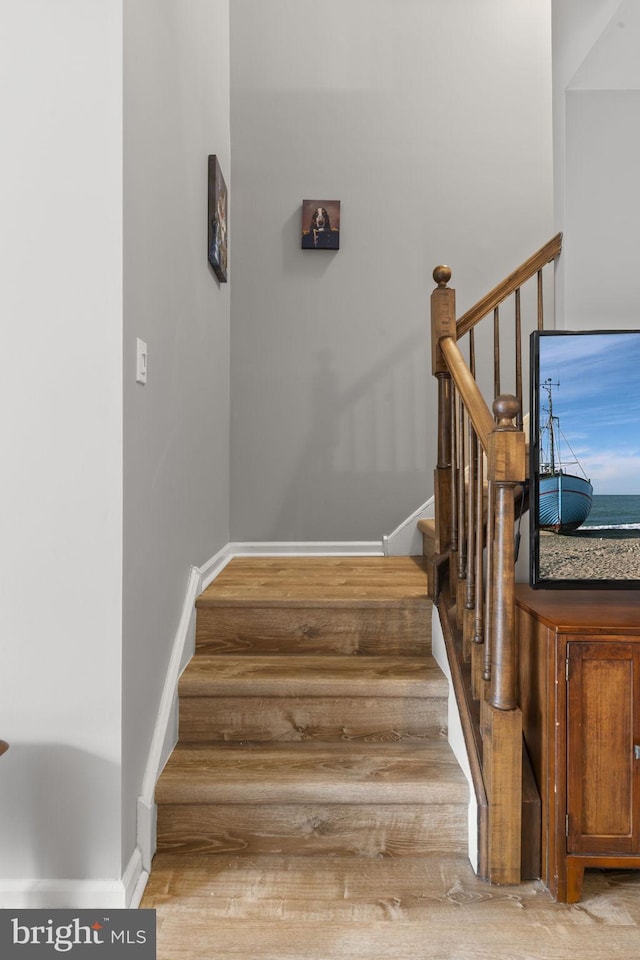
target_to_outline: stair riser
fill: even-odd
[[[180,741],[214,740],[225,741],[300,741],[304,740],[390,742],[405,740],[424,740],[445,735],[447,719],[447,702],[441,698],[351,698],[299,697],[295,698],[207,697],[190,697],[180,699]]]
[[[197,609],[196,646],[199,652],[235,654],[248,653],[316,653],[392,655],[417,655],[429,653],[431,646],[430,605],[425,601],[413,601],[404,608],[356,607],[347,606],[325,607],[213,607]]]
[[[220,854],[312,856],[412,857],[457,851],[467,824],[467,806],[462,804],[444,804],[429,808],[422,805],[273,805],[199,805],[167,804],[158,809],[158,852]]]

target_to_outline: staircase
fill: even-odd
[[[407,857],[466,850],[468,786],[446,741],[448,684],[430,653],[431,603],[427,597],[427,574],[421,558],[235,558],[197,601],[196,652],[179,683],[179,741],[157,784],[158,853],[240,856]]]

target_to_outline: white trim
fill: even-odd
[[[143,868],[141,850],[136,848],[120,881],[96,880],[27,879],[17,880],[1,880],[0,885],[0,908],[5,909],[84,909],[103,908],[108,909],[135,908],[139,906],[149,875]]]
[[[469,787],[468,822],[468,856],[475,872],[477,872],[478,864],[477,847],[478,843],[477,820],[478,807],[473,784],[460,716],[452,684],[450,668],[442,631],[438,609],[434,603],[432,613],[432,655],[449,681],[448,710],[448,740],[455,757],[467,780]]]
[[[142,785],[141,797],[145,800],[153,796],[156,781],[161,769],[161,761],[168,723],[173,711],[177,682],[179,677],[183,651],[188,635],[196,598],[199,592],[200,576],[198,569],[194,567],[191,570],[182,612],[175,637],[162,693],[148,760]]]
[[[124,889],[125,905],[132,908],[137,908],[145,888],[148,877],[148,872],[143,869],[142,858],[142,853],[140,848],[136,848],[125,870],[122,880]]]
[[[3,879],[0,883],[0,909],[94,909],[98,907],[106,909],[119,909],[127,907],[124,882],[114,880],[97,880],[27,879],[17,880]]]
[[[302,556],[384,556],[382,544],[376,541],[364,542],[353,541],[343,542],[277,542],[237,542],[229,544],[233,556]]]
[[[157,780],[177,741],[178,731],[178,704],[177,691],[179,677],[193,654],[195,631],[195,601],[202,591],[226,565],[233,556],[229,543],[201,567],[191,567],[180,620],[175,636],[159,706],[140,795],[137,802],[137,846],[141,860],[140,879],[151,870],[151,863],[156,847],[156,808],[154,797]]]
[[[418,520],[427,518],[432,519],[435,515],[435,500],[433,496],[406,519],[390,534],[383,537],[384,556],[421,556],[423,552],[422,535],[417,526]]]
[[[154,798],[156,782],[161,770],[159,770],[152,788],[151,797],[140,795],[137,800],[137,839],[140,852],[143,871],[150,872],[151,864],[156,848],[157,826],[157,806]]]
[[[217,553],[202,566],[199,569],[201,583],[200,588],[202,592],[219,574],[230,561],[233,557],[232,544],[229,543]]]

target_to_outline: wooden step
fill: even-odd
[[[236,657],[196,654],[180,680],[180,738],[184,741],[203,739],[226,741],[261,740],[360,740],[377,741],[426,738],[440,735],[446,726],[448,685],[434,658],[264,655]]]
[[[198,609],[196,633],[196,647],[201,652],[240,654],[247,653],[332,654],[400,654],[417,655],[430,652],[431,646],[431,604],[425,599],[409,601],[397,609],[371,605],[336,608],[322,604],[300,607],[207,607]]]
[[[293,858],[314,856],[377,858],[382,857],[416,857],[436,853],[458,852],[463,845],[460,840],[466,833],[468,812],[466,803],[461,802],[431,804],[318,804],[310,803],[288,804],[206,804],[187,806],[180,804],[161,805],[158,812],[158,841],[159,857],[165,853],[240,856],[285,855]],[[359,869],[364,872],[367,866],[361,863]]]
[[[421,654],[430,652],[431,606],[427,596],[426,568],[422,558],[390,557],[360,558],[235,558],[197,600],[196,646],[200,652],[251,653]]]
[[[425,562],[417,558],[242,558],[233,560],[197,601],[197,650],[179,683],[180,739],[161,776],[156,789],[158,849],[189,853],[257,856],[286,853],[297,856],[405,857],[457,849],[466,832],[468,786],[446,741],[448,684],[430,654],[431,603],[428,598]]]
[[[447,696],[448,684],[440,669],[432,657],[391,657],[307,656],[269,655],[240,657],[225,655],[210,655],[196,654],[183,674],[179,686],[180,698],[221,695],[238,696],[249,693],[253,696],[271,697],[312,696],[369,696],[394,697]]]
[[[297,557],[269,558],[239,557],[232,560],[201,595],[197,602],[198,609],[217,604],[245,604],[251,600],[261,605],[294,604],[304,606],[313,602],[321,604],[382,604],[401,603],[408,599],[420,599],[425,596],[426,572],[422,557]]]
[[[302,744],[272,744],[224,747],[219,744],[180,745],[171,757],[158,786],[158,850],[178,852],[310,855],[418,856],[430,851],[458,849],[466,827],[468,791],[466,782],[446,742],[430,742],[425,745],[340,743],[306,743]]]
[[[448,745],[437,741],[423,744],[318,743],[306,741],[302,743],[234,744],[178,743],[157,784],[156,797],[157,804],[276,803],[333,803],[354,804],[453,803],[460,801],[460,789],[465,794],[466,781]]]
[[[447,714],[447,701],[440,696],[412,697],[291,697],[237,697],[185,697],[180,700],[179,731],[180,741],[209,740],[226,741],[298,741],[307,740],[332,741],[336,740],[378,742],[446,738]]]

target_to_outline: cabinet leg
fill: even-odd
[[[566,903],[576,903],[580,900],[585,867],[584,862],[577,858],[568,857],[566,865],[567,891]]]

